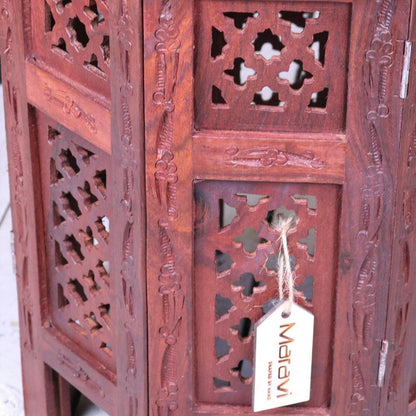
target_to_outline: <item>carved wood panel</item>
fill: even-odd
[[[113,355],[113,347],[114,343],[110,296],[109,252],[110,234],[110,207],[108,201],[107,176],[109,161],[109,156],[39,112],[37,115],[37,136],[39,145],[43,188],[43,203],[46,228],[48,303],[52,325],[87,351],[90,355],[110,369],[115,372],[115,359]]]
[[[35,0],[31,2],[32,12],[32,24],[31,43],[33,50],[28,52],[34,55],[36,60],[41,64],[45,64],[52,70],[64,75],[69,78],[71,82],[76,82],[110,99],[110,48],[109,25],[109,6],[107,0]]]
[[[278,233],[271,226],[274,216],[293,217],[293,225],[288,238],[289,249],[295,280],[295,301],[315,313],[315,336],[311,399],[306,405],[312,407],[329,405],[330,397],[333,318],[335,299],[339,201],[338,187],[333,185],[320,185],[250,182],[208,181],[197,184],[195,190],[196,216],[194,285],[195,289],[196,366],[197,400],[205,403],[251,405],[253,345],[253,325],[271,306],[270,302],[278,297],[277,271],[281,240]]]
[[[197,4],[199,17],[198,24],[195,68],[196,128],[202,129],[341,132],[345,130],[346,84],[349,23],[349,8],[347,4],[320,2],[307,2],[229,1],[199,0]]]

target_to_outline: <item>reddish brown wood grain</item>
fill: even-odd
[[[276,254],[276,239],[266,220],[268,211],[284,206],[295,211],[299,222],[288,240],[298,275],[297,301],[315,313],[316,331],[311,402],[269,411],[265,415],[395,416],[415,413],[415,291],[414,232],[416,197],[414,102],[416,82],[411,77],[407,98],[400,98],[404,44],[415,41],[415,3],[411,0],[296,1],[158,0],[5,1],[0,14],[0,35],[10,170],[26,411],[27,415],[68,415],[71,384],[111,415],[130,416],[252,415],[250,377],[242,377],[241,360],[252,358],[252,339],[241,340],[235,327],[243,316],[254,321],[262,316],[261,306],[276,295],[273,270],[265,266],[268,256]],[[250,227],[264,240],[254,252],[246,251],[239,238]],[[215,250],[228,250],[235,263],[228,272],[218,274]],[[220,230],[221,200],[237,210],[239,217]],[[216,316],[216,295],[228,298],[234,305],[224,318]],[[215,337],[225,340],[232,348],[225,358],[216,356]],[[379,376],[381,342],[389,342],[384,378]],[[294,82],[283,79],[293,61],[301,68]],[[257,72],[243,81],[237,69],[242,62]],[[250,272],[258,285],[247,293],[242,272]],[[258,53],[268,40],[276,54],[271,60]],[[306,298],[303,283],[313,274],[313,298]],[[253,206],[240,193],[263,195]],[[269,101],[259,93],[266,85],[275,93]],[[313,228],[314,254],[305,242]],[[110,219],[110,234],[102,226],[103,215]],[[110,257],[110,274],[101,263]],[[319,56],[311,44],[321,42]],[[315,196],[318,204],[314,207],[307,195]],[[226,384],[215,386],[214,376]],[[413,54],[411,72],[416,64]]]

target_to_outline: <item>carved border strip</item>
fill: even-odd
[[[19,91],[13,40],[13,13],[11,9],[11,5],[8,0],[3,0],[0,17],[4,31],[4,48],[2,55],[3,72],[6,76],[4,81],[4,90],[7,114],[9,114],[8,121],[8,141],[12,148],[11,154],[13,165],[13,177],[11,174],[11,183],[14,187],[13,191],[14,209],[14,238],[13,245],[17,247],[15,254],[15,269],[18,287],[22,321],[20,325],[21,342],[24,348],[31,353],[34,349],[33,340],[33,327],[34,302],[28,274],[29,249],[28,244],[28,237],[27,200],[25,196],[25,179],[21,148],[21,143],[23,139],[23,131],[18,109]]]
[[[158,220],[159,244],[161,255],[161,265],[159,277],[159,292],[162,302],[163,325],[159,328],[159,333],[165,344],[161,365],[160,384],[156,405],[158,416],[175,415],[178,408],[178,378],[177,345],[180,334],[185,297],[181,284],[181,277],[176,268],[175,248],[170,235],[170,222],[178,220],[177,197],[177,185],[178,181],[177,166],[174,160],[173,146],[174,136],[175,92],[178,73],[181,43],[179,37],[179,31],[174,19],[170,0],[162,0],[158,19],[159,25],[154,34],[157,65],[157,84],[153,96],[153,102],[162,109],[156,143],[157,151],[154,177],[157,197],[160,207],[167,215],[162,214]]]
[[[369,413],[368,402],[368,381],[364,377],[362,368],[368,360],[369,354],[374,353],[374,328],[376,308],[376,291],[375,287],[379,266],[380,246],[379,242],[385,204],[384,194],[387,184],[387,168],[383,162],[383,142],[378,129],[378,121],[389,117],[390,111],[387,103],[390,78],[390,69],[393,63],[394,47],[392,39],[391,26],[396,6],[397,0],[383,0],[378,12],[377,20],[370,46],[365,55],[365,62],[367,74],[366,83],[364,87],[368,94],[368,111],[366,117],[368,136],[368,162],[361,202],[359,229],[359,251],[361,258],[353,294],[353,321],[354,341],[351,353],[352,369],[352,390],[350,416],[357,416]]]
[[[135,254],[136,236],[137,232],[134,217],[135,210],[140,209],[135,203],[134,191],[136,184],[135,176],[137,172],[136,148],[133,144],[133,132],[130,102],[132,98],[133,87],[130,78],[130,61],[129,56],[132,52],[133,38],[133,23],[127,0],[122,0],[117,8],[116,24],[119,70],[120,74],[119,79],[120,94],[118,98],[121,111],[121,125],[117,131],[118,135],[120,155],[122,182],[122,189],[117,190],[120,196],[121,218],[119,231],[122,235],[120,282],[122,290],[117,293],[122,294],[121,305],[123,311],[118,319],[123,323],[124,349],[119,348],[119,353],[128,358],[123,361],[123,369],[119,365],[117,369],[120,384],[126,393],[127,404],[118,403],[118,411],[127,412],[125,416],[138,416],[140,396],[137,384],[138,373],[137,368],[138,350],[141,346],[135,344],[135,327],[137,316],[135,292],[139,277],[136,269]]]

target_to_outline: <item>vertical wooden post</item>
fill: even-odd
[[[192,197],[193,68],[193,2],[176,0],[144,0],[145,91],[147,208],[147,242],[149,357],[150,368],[149,377],[149,414],[161,416],[185,415],[189,413],[192,399],[192,347],[191,343],[192,317],[192,235],[193,228]]]
[[[346,157],[346,177],[343,189],[343,200],[340,236],[340,271],[338,291],[334,377],[350,380],[345,384],[343,392],[333,392],[333,415],[346,414],[351,416],[379,414],[380,390],[378,384],[379,360],[385,328],[393,239],[394,191],[397,184],[396,174],[399,158],[399,141],[397,137],[401,127],[402,103],[399,97],[402,55],[402,45],[397,41],[407,34],[407,28],[403,23],[403,17],[409,9],[409,1],[385,0],[379,2],[353,2],[353,20],[351,42],[347,129],[348,147]]]
[[[112,256],[111,263],[113,280],[116,329],[116,340],[115,351],[117,359],[117,414],[121,416],[139,416],[148,414],[147,397],[146,273],[145,266],[145,252],[146,230],[145,226],[144,133],[143,117],[142,16],[141,1],[120,0],[111,4],[111,28],[112,50],[111,54],[112,66],[112,197],[113,204],[112,237]]]
[[[16,274],[18,290],[20,328],[25,415],[30,416],[55,415],[54,381],[48,372],[52,371],[45,367],[40,355],[42,341],[40,335],[42,327],[41,314],[41,294],[39,284],[39,256],[43,256],[42,249],[38,250],[38,235],[43,232],[36,220],[37,217],[35,207],[40,205],[40,195],[35,193],[33,166],[34,160],[33,147],[30,135],[30,126],[26,93],[26,82],[24,68],[25,57],[24,22],[25,12],[27,17],[28,10],[23,8],[21,1],[17,0],[3,1],[1,12],[2,43],[1,47],[2,59],[2,76],[4,88],[4,101],[6,117],[6,126],[10,181],[16,268]]]

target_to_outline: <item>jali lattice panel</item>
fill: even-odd
[[[296,287],[296,302],[311,310],[316,317],[315,328],[311,400],[305,405],[314,407],[329,404],[330,398],[332,344],[335,297],[338,216],[339,212],[339,191],[336,185],[325,185],[216,181],[207,181],[197,184],[195,191],[196,207],[195,260],[195,324],[197,337],[196,342],[197,366],[196,372],[197,400],[202,403],[244,405],[251,405],[253,345],[253,325],[271,306],[270,301],[277,298],[278,290],[276,277],[280,243],[279,234],[271,226],[272,219],[281,216],[294,218],[288,241]]]
[[[87,361],[104,364],[105,368],[115,371],[115,360],[113,356],[113,332],[111,320],[109,261],[109,226],[110,206],[107,197],[107,171],[109,164],[108,155],[57,123],[38,112],[37,121],[41,172],[43,188],[42,193],[46,237],[48,301],[46,305],[54,327],[58,329],[73,349],[82,348],[84,357]]]
[[[248,130],[322,132],[343,132],[345,127],[346,83],[348,47],[347,39],[349,28],[349,5],[340,3],[250,1],[231,1],[199,0],[198,4],[199,28],[196,39],[197,44],[196,51],[195,76],[196,128],[201,129]]]
[[[110,74],[110,56],[109,13],[107,1],[103,0],[35,0],[31,2],[32,12],[32,43],[33,53],[38,61],[45,64],[53,70],[70,78],[72,82],[76,82],[108,98],[110,94],[109,78]]]

